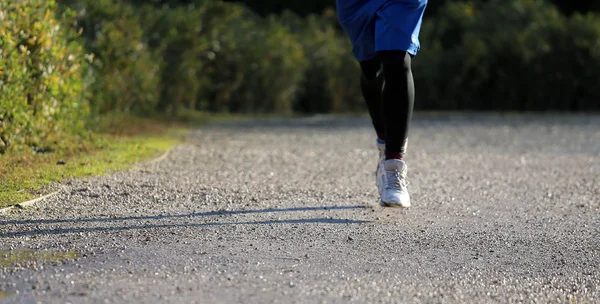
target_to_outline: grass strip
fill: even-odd
[[[0,208],[12,206],[52,191],[49,187],[52,183],[64,181],[71,178],[102,175],[117,171],[127,170],[139,162],[157,157],[165,152],[183,140],[183,136],[187,130],[183,125],[157,120],[141,119],[121,117],[111,117],[103,120],[101,124],[109,124],[112,128],[106,128],[104,132],[96,134],[90,139],[76,141],[72,139],[61,143],[61,149],[48,153],[0,155]]]

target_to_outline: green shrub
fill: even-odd
[[[68,10],[59,16],[55,12],[55,0],[31,0],[29,1],[0,1],[0,153],[15,150],[22,150],[32,148],[39,150],[49,149],[67,135],[84,133],[84,122],[88,113],[88,104],[84,93],[86,89],[82,80],[86,66],[83,50],[74,32],[67,25],[72,14]]]
[[[160,75],[161,58],[154,50],[149,48],[141,18],[146,8],[131,5],[126,2],[115,0],[85,0],[83,1],[63,1],[63,5],[67,5],[78,12],[78,26],[82,26],[87,50],[94,55],[93,68],[93,74],[90,79],[92,98],[91,105],[95,113],[103,114],[110,112],[151,113],[158,102],[161,88]]]
[[[150,45],[162,60],[158,75],[160,82],[160,98],[154,110],[166,114],[175,114],[182,109],[194,109],[200,97],[201,89],[206,83],[201,72],[204,66],[205,56],[210,48],[210,40],[205,33],[206,29],[203,25],[204,20],[197,15],[204,15],[205,7],[196,8],[190,6],[170,8],[166,7],[148,10],[149,14],[143,18],[143,22],[146,26],[146,35]]]
[[[230,57],[235,63],[233,75],[237,74],[237,88],[232,92],[228,110],[232,112],[275,113],[292,113],[292,101],[296,95],[303,77],[306,64],[306,58],[301,45],[290,32],[273,18],[266,20],[258,20],[256,28],[238,32],[234,26],[232,30],[239,33],[235,39],[239,46],[221,53],[222,57]],[[215,60],[219,61],[219,54]]]
[[[600,18],[596,15],[590,14],[585,16],[575,13],[558,29],[548,28],[540,36],[546,37],[548,47],[543,54],[539,54],[532,60],[528,75],[531,85],[528,91],[528,109],[538,109],[546,107],[554,109],[570,111],[579,111],[600,110],[600,89],[597,84],[600,77]]]
[[[170,1],[60,0],[60,7],[55,0],[0,1],[0,153],[31,148],[38,151],[53,147],[71,135],[84,135],[89,123],[101,115],[123,112],[144,115],[168,115],[190,110],[213,112],[270,113],[329,113],[364,111],[359,82],[359,65],[354,59],[348,38],[341,31],[334,11],[330,8],[319,15],[298,16],[291,12],[261,17],[242,4],[213,0],[174,1],[175,5],[164,5]],[[566,110],[577,111],[600,110],[600,87],[596,85],[600,76],[600,17],[596,14],[563,16],[551,3],[540,0],[491,0],[487,1],[448,1],[424,22],[421,34],[422,48],[413,65],[417,95],[416,108],[442,110]]]
[[[598,51],[600,35],[600,18],[594,15],[565,17],[552,5],[540,0],[492,0],[486,3],[466,2],[450,2],[438,11],[438,16],[424,23],[422,34],[423,48],[414,64],[414,71],[417,90],[417,109],[517,110],[521,111],[598,109],[598,91],[596,83],[600,75]]]
[[[334,10],[328,9],[321,15],[311,15],[305,18],[301,18],[288,10],[282,14],[280,21],[290,29],[305,50],[307,63],[301,89],[297,94],[294,108],[296,112],[309,113],[323,113],[360,111],[365,109],[360,90],[359,78],[360,72],[359,66],[352,54],[352,48],[348,39],[336,29],[337,20]]]
[[[304,55],[301,46],[287,30],[279,25],[272,19],[263,19],[242,5],[215,1],[204,1],[199,5],[163,9],[146,23],[150,25],[150,31],[157,34],[158,38],[151,40],[165,60],[162,72],[162,82],[163,92],[159,108],[160,112],[177,112],[188,109],[219,112],[242,112],[247,113],[266,112],[289,113],[291,109],[291,104],[304,70]]]
[[[164,8],[144,22],[149,32],[155,34],[154,38],[150,37],[150,45],[158,49],[165,62],[161,72],[163,93],[160,101],[159,112],[176,112],[188,109],[218,112],[260,113],[265,112],[288,113],[293,111],[310,112],[339,112],[364,109],[358,84],[358,65],[352,57],[350,45],[346,37],[337,32],[335,14],[331,9],[320,16],[314,16],[304,19],[288,12],[281,16],[260,17],[243,5],[214,1],[203,1],[193,5]]]

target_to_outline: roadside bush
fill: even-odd
[[[166,114],[176,114],[180,110],[185,108],[194,109],[200,97],[201,88],[207,85],[206,78],[202,74],[207,54],[211,48],[211,40],[206,33],[207,29],[204,25],[204,19],[199,17],[205,14],[206,7],[194,8],[193,6],[172,8],[166,7],[147,9],[149,13],[144,16],[142,21],[146,26],[146,35],[150,46],[162,59],[158,74],[160,85],[159,99],[154,110]]]
[[[335,28],[337,20],[334,10],[328,9],[321,15],[311,15],[303,19],[288,10],[280,16],[280,22],[293,32],[296,40],[300,42],[306,54],[307,63],[301,88],[295,98],[294,111],[302,113],[324,113],[351,112],[360,111],[365,109],[360,90],[359,78],[360,72],[359,66],[352,54],[352,48],[348,39]]]
[[[82,27],[86,48],[93,56],[93,73],[90,77],[92,99],[91,104],[94,113],[101,114],[112,112],[120,112],[140,114],[148,114],[154,110],[159,100],[161,87],[160,76],[160,70],[162,59],[154,50],[149,48],[147,41],[147,35],[142,25],[142,17],[145,10],[143,6],[137,7],[122,1],[114,0],[86,0],[82,1],[62,1],[63,5],[67,6],[78,12],[78,27]]]
[[[528,109],[538,109],[548,107],[554,109],[570,111],[581,111],[600,110],[600,88],[598,84],[600,77],[600,16],[591,14],[583,15],[576,13],[567,20],[565,25],[558,30],[547,30],[542,34],[549,42],[550,48],[532,60],[528,75],[532,81],[528,91]]]
[[[464,2],[452,2],[440,9],[438,17],[430,20],[424,24],[422,35],[423,47],[414,67],[418,97],[416,107],[422,109],[515,110],[520,111],[597,109],[598,94],[596,83],[600,76],[598,64],[598,42],[600,38],[600,18],[594,15],[565,17],[552,5],[540,0],[492,0],[486,3]]]
[[[88,106],[85,93],[86,88],[82,79],[86,69],[85,54],[74,32],[67,25],[71,20],[72,14],[68,10],[61,14],[55,14],[55,0],[32,0],[28,1],[0,1],[0,153],[31,148],[39,151],[48,149],[65,136],[84,133],[84,122],[88,114]]]
[[[161,71],[162,85],[162,93],[158,110],[161,112],[176,113],[186,109],[219,112],[261,113],[268,112],[287,113],[291,112],[291,103],[302,78],[305,62],[301,46],[286,29],[270,19],[261,18],[243,5],[216,1],[203,1],[198,4],[165,9],[145,22],[152,25],[149,32],[151,45],[157,48],[165,62]]]
[[[45,151],[72,135],[84,135],[96,118],[106,114],[173,115],[186,111],[253,113],[334,113],[363,111],[365,107],[360,92],[358,63],[354,60],[349,40],[340,29],[334,10],[301,17],[287,10],[279,15],[260,16],[242,4],[213,0],[157,1],[73,0],[28,1],[0,1],[0,153],[15,150]],[[413,62],[417,96],[416,109],[450,110],[500,110],[515,111],[560,110],[579,111],[600,110],[600,16],[592,13],[585,15],[575,13],[567,17],[549,2],[540,0],[448,1],[437,9],[434,17],[425,21],[421,34],[422,49]]]
[[[289,113],[305,67],[304,53],[299,42],[285,29],[271,19],[262,18],[241,4],[227,3],[221,1],[203,0],[171,7],[166,5],[138,4],[113,0],[91,1],[73,1],[63,0],[64,4],[78,11],[78,17],[86,38],[87,49],[95,55],[92,87],[95,97],[92,104],[99,114],[116,111],[139,113],[143,114],[153,112],[174,115],[186,109],[223,112],[266,112]]]
[[[218,54],[215,61],[220,61],[219,56],[232,63],[229,73],[235,76],[237,83],[231,94],[231,99],[228,103],[228,111],[235,112],[270,113],[270,112],[286,114],[292,112],[292,103],[296,95],[303,77],[306,64],[305,54],[300,43],[294,38],[287,28],[283,27],[273,17],[266,20],[258,20],[254,28],[246,27],[246,31],[232,27],[232,31],[239,33],[226,44],[225,50]],[[216,106],[220,106],[218,97]]]

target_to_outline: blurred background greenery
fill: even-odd
[[[0,154],[12,151],[42,151],[73,137],[84,138],[103,115],[176,116],[192,111],[215,113],[344,113],[365,111],[358,85],[358,66],[352,56],[350,44],[337,23],[334,0],[256,0],[234,1],[202,0],[38,0],[20,1],[0,0]],[[422,31],[422,50],[414,61],[414,74],[417,92],[416,110],[560,111],[598,111],[600,107],[600,1],[489,0],[472,1],[444,0],[429,3]]]

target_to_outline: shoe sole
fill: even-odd
[[[390,208],[409,208],[410,206],[411,205],[406,206],[399,204],[393,204],[385,203],[384,201],[380,200],[380,206]]]

